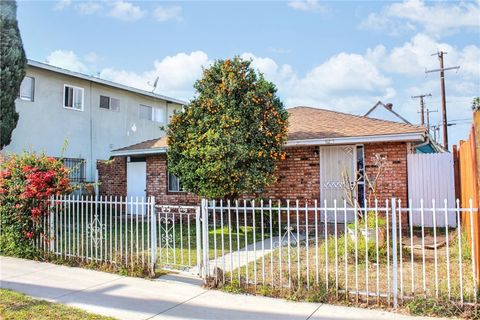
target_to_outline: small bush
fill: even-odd
[[[13,155],[0,166],[0,254],[32,259],[38,257],[37,241],[48,241],[42,228],[43,219],[48,214],[51,204],[49,200],[51,196],[72,192],[68,175],[68,171],[59,160],[42,155],[37,155],[33,153],[24,153],[19,156]]]
[[[461,234],[461,247],[462,261],[471,261],[472,253],[471,247],[471,243],[468,239],[467,234],[464,230]],[[451,233],[454,238],[449,244],[449,248],[451,256],[451,259],[458,260],[459,256],[460,256],[459,243],[459,239],[457,233],[455,232],[455,234]]]
[[[439,316],[447,318],[459,317],[463,317],[471,319],[479,319],[478,312],[473,309],[464,308],[450,301],[446,298],[442,298],[436,299],[434,298],[416,297],[405,304],[405,307],[410,314],[420,316]]]
[[[246,289],[242,286],[238,280],[234,279],[234,280],[228,283],[222,287],[223,292],[239,294],[240,293],[246,293]]]

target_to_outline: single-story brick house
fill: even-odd
[[[365,170],[370,175],[376,172],[375,155],[385,156],[387,160],[384,166],[384,173],[378,183],[378,198],[383,201],[394,196],[407,202],[407,154],[415,152],[416,146],[430,142],[425,128],[409,124],[387,121],[322,109],[307,107],[289,108],[289,129],[287,141],[285,145],[286,159],[279,162],[277,172],[277,182],[267,188],[259,197],[275,199],[317,199],[321,201],[342,201],[344,194],[342,183],[342,171],[347,170],[352,180],[358,171]],[[158,204],[183,205],[196,205],[201,201],[196,195],[182,191],[180,181],[175,177],[168,174],[168,166],[166,158],[167,137],[160,137],[112,151],[112,161],[98,163],[99,181],[99,192],[104,195],[155,196]],[[365,198],[365,193],[360,183],[358,195],[361,202]]]

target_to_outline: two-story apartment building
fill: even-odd
[[[164,128],[175,111],[180,111],[185,102],[180,100],[137,89],[91,76],[71,71],[34,61],[29,59],[25,77],[21,85],[19,97],[16,102],[16,108],[19,115],[19,123],[13,132],[11,144],[4,148],[3,153],[20,153],[25,150],[41,152],[54,157],[63,157],[67,166],[73,168],[71,175],[72,181],[96,181],[96,161],[109,159],[112,150],[164,135]],[[62,154],[62,149],[66,142],[67,145]]]

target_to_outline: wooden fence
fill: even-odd
[[[456,167],[457,171],[456,173],[458,193],[462,206],[470,206],[470,199],[473,199],[473,207],[478,208],[480,201],[479,191],[480,183],[479,179],[480,167],[480,111],[474,112],[472,127],[467,141],[460,141],[458,147],[454,146],[453,152],[457,163]],[[480,282],[480,212],[475,212],[472,217],[470,213],[463,213],[461,218],[463,228],[467,233],[469,241],[473,238],[475,245],[475,260],[477,281]]]

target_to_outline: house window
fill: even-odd
[[[356,162],[357,182],[358,180],[357,189],[357,197],[359,205],[363,207],[365,204],[365,175],[364,152],[364,148],[361,144],[356,147]]]
[[[106,96],[100,95],[100,104],[99,106],[100,108],[114,111],[118,111],[120,107],[120,101],[119,99]]]
[[[62,158],[61,161],[63,162],[64,166],[68,168],[69,170],[69,178],[72,183],[76,183],[85,182],[85,160],[80,158]]]
[[[139,118],[141,119],[148,120],[152,120],[152,107],[143,105],[140,105],[139,112]]]
[[[67,108],[76,110],[83,111],[84,89],[82,88],[72,86],[68,85],[64,85],[64,107]]]
[[[179,178],[174,175],[170,173],[168,173],[168,191],[171,192],[182,192],[184,191]]]
[[[139,114],[139,118],[142,119],[153,121],[161,123],[164,123],[165,119],[165,112],[164,108],[160,107],[153,107],[144,105],[140,105]]]
[[[28,101],[34,101],[35,82],[35,78],[26,76],[21,83],[19,94],[20,99]]]

